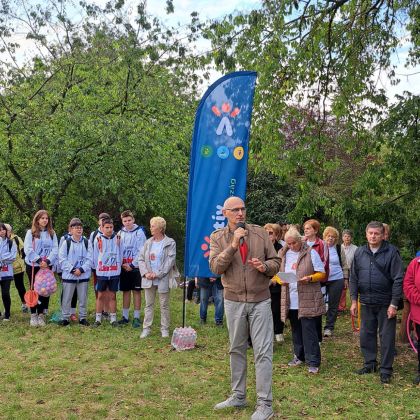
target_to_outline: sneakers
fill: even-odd
[[[126,325],[130,322],[129,321],[127,318],[123,317],[122,317],[123,318],[119,321],[118,322],[119,325]]]
[[[355,371],[355,373],[359,375],[363,375],[373,373],[377,371],[376,366],[368,367],[364,366],[366,367],[364,367],[360,369]]]
[[[140,335],[141,340],[142,339],[148,337],[150,334],[150,329],[144,328]]]
[[[215,405],[213,409],[217,410],[234,407],[232,408],[242,408],[247,406],[247,402],[245,398],[243,399],[239,399],[235,396],[233,395],[226,399],[226,400]]]
[[[380,380],[382,384],[389,384],[391,381],[391,376],[390,374],[382,373],[380,375]]]
[[[217,328],[223,328],[223,321],[219,322],[216,322],[215,325]]]
[[[10,318],[8,317],[7,319],[5,316],[5,319],[4,317],[2,321],[5,323],[10,322]]]
[[[251,415],[251,420],[267,420],[273,417],[274,416],[274,412],[271,406],[262,405],[258,405],[256,408],[255,412]]]
[[[89,326],[90,325],[88,321],[87,320],[83,318],[83,320],[82,318],[79,322],[79,325],[85,326]]]
[[[275,334],[275,341],[278,343],[283,343],[284,341],[284,335],[282,334]]]
[[[329,329],[325,329],[324,332],[323,336],[326,337],[331,337],[332,335],[332,331]]]
[[[95,321],[92,326],[93,328],[97,328],[101,326],[102,325],[101,321]]]
[[[36,314],[31,314],[30,322],[30,326],[33,327],[37,327],[38,325],[38,315]]]
[[[77,320],[77,316],[75,314],[71,314],[70,317],[70,321],[76,322]]]
[[[161,333],[162,338],[168,338],[169,336],[169,331],[167,330],[162,330]]]
[[[207,323],[207,320],[202,318],[200,318],[200,325],[203,325]]]
[[[141,324],[140,319],[138,318],[134,318],[132,322],[132,327],[135,328],[140,328]]]
[[[70,324],[69,320],[64,319],[62,320],[58,323],[61,326],[69,326]]]
[[[308,369],[308,373],[313,374],[318,374],[319,372],[319,368],[317,367],[310,366]]]
[[[30,310],[29,309],[26,304],[22,303],[21,308],[22,313],[26,313]]]
[[[415,385],[419,385],[420,383],[420,373],[414,378],[413,383]]]
[[[288,364],[289,367],[295,367],[300,365],[304,363],[303,362],[295,356],[294,357]]]
[[[119,327],[122,325],[118,323],[120,322],[115,321],[111,321],[113,322],[110,322],[110,325],[115,328],[118,327]]]
[[[42,326],[40,327],[46,326],[45,315],[43,314],[38,314],[38,326]]]

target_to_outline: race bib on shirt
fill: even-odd
[[[126,247],[123,252],[123,264],[130,264],[133,262],[134,258],[134,248],[132,247]]]
[[[102,257],[98,264],[98,267],[99,271],[105,271],[103,272],[111,271],[115,271],[118,269],[117,260],[117,254],[115,253],[110,252],[106,252],[102,254]]]
[[[40,252],[39,254],[41,258],[46,258],[50,255],[52,247],[50,242],[42,241],[41,240],[41,245]]]
[[[0,263],[0,271],[3,272],[7,272],[8,270],[8,264],[6,264]]]

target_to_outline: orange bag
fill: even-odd
[[[30,290],[27,291],[24,296],[24,300],[27,306],[31,308],[37,306],[39,298],[38,294],[34,289],[34,263],[32,263],[32,273],[30,285]]]

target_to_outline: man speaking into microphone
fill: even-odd
[[[226,400],[216,405],[215,409],[246,406],[247,347],[249,334],[252,338],[256,373],[257,408],[251,418],[255,420],[264,420],[273,417],[272,398],[272,380],[273,326],[269,286],[270,280],[280,269],[280,260],[267,233],[262,227],[245,223],[246,208],[242,199],[238,197],[230,197],[224,202],[223,215],[227,218],[228,226],[213,232],[210,237],[210,251],[209,262],[211,271],[221,276],[224,289],[225,308],[230,344],[230,359],[232,395]]]

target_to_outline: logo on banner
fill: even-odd
[[[211,217],[214,222],[212,226],[214,230],[221,229],[219,228],[224,228],[226,225],[226,217],[224,216],[222,211],[223,207],[222,205],[216,205],[216,212]],[[204,241],[201,245],[201,250],[203,251],[203,255],[204,259],[209,257],[210,249],[210,240],[209,236],[205,236]]]
[[[211,108],[214,115],[221,118],[215,132],[218,137],[215,142],[218,147],[217,152],[219,158],[224,159],[228,158],[230,154],[229,148],[233,148],[237,145],[242,143],[242,141],[237,139],[235,140],[233,137],[234,133],[233,126],[233,121],[240,113],[240,108],[236,107],[232,110],[231,104],[224,102],[221,107],[221,110],[215,105]],[[236,156],[234,155],[235,158],[239,160]]]

